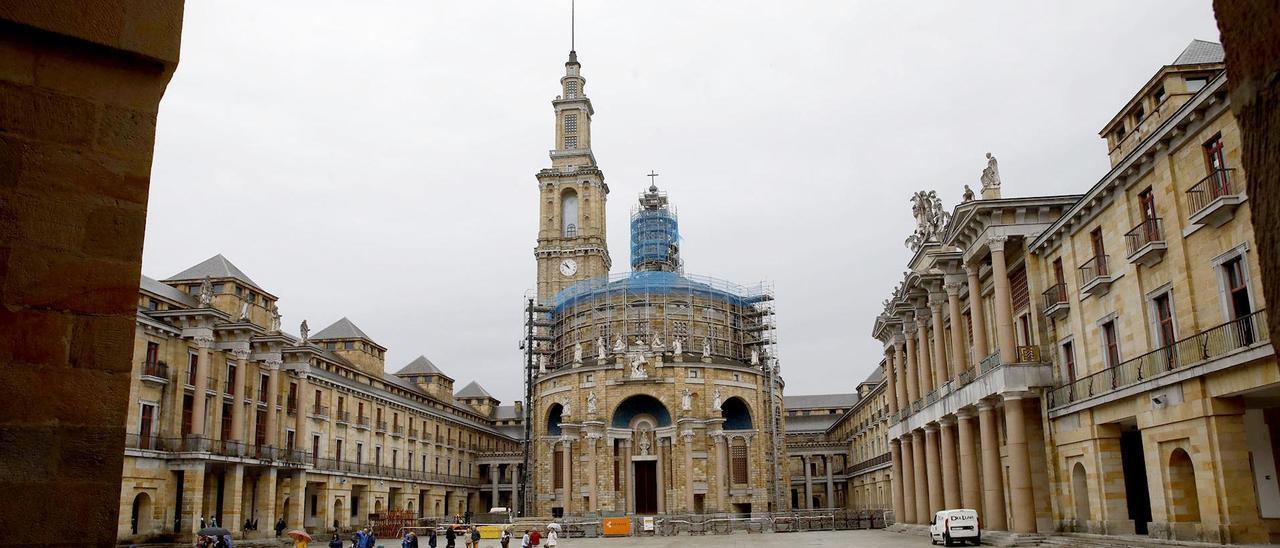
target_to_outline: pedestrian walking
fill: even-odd
[[[446,548],[455,548],[456,533],[453,526],[447,526],[445,534],[446,544]]]
[[[531,530],[526,530],[522,538],[521,544],[521,548],[532,548],[531,539]]]
[[[334,532],[331,539],[328,544],[328,548],[343,548],[343,544],[338,533]]]
[[[472,526],[471,529],[471,536],[470,536],[472,548],[479,548],[481,538],[481,534],[476,526]]]
[[[436,548],[438,540],[435,528],[433,526],[428,532],[428,544],[429,548]]]
[[[500,542],[501,548],[509,548],[509,545],[511,538],[510,528],[504,528],[500,536]]]
[[[541,535],[538,529],[535,528],[531,530],[530,535],[531,548],[536,548],[540,545],[541,541]]]
[[[558,534],[556,528],[549,528],[546,540],[546,544],[547,548],[555,548],[558,543]]]

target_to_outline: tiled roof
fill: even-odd
[[[198,306],[198,301],[193,297],[171,286],[144,275],[142,275],[140,283],[140,289],[179,303],[186,306],[193,307]]]
[[[363,339],[371,341],[373,340],[359,328],[348,318],[344,317],[334,323],[316,333],[309,336],[310,340],[347,339]]]
[[[262,289],[237,267],[221,254],[218,254],[177,274],[170,277],[164,281],[202,280],[206,277],[217,279],[226,278],[235,279],[255,288]]]
[[[877,385],[884,381],[883,369],[879,367],[876,367],[868,378],[863,382],[868,384]]]
[[[822,432],[826,430],[834,423],[841,418],[842,414],[821,414],[823,415],[793,416],[786,416],[784,419],[784,426],[787,433]]]
[[[485,398],[496,399],[475,381],[473,381],[455,394],[455,399]]]
[[[415,376],[438,375],[449,378],[447,375],[424,356],[421,355],[394,374],[398,376]]]
[[[1211,64],[1224,62],[1225,56],[1223,46],[1217,43],[1200,40],[1193,40],[1174,61],[1171,65],[1180,65]]]
[[[495,409],[494,420],[510,420],[523,418],[516,414],[515,405],[510,405],[508,406],[499,406]]]
[[[858,394],[854,393],[848,394],[829,394],[784,396],[784,408],[789,409],[835,408],[846,408],[851,407],[857,403],[859,398]]]

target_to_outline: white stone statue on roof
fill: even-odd
[[[1001,186],[1001,181],[998,169],[998,163],[995,157],[990,152],[986,152],[986,157],[988,161],[987,166],[983,171],[980,179],[984,190],[992,188],[997,188]]]
[[[635,379],[642,379],[647,378],[647,374],[644,368],[645,359],[641,353],[635,353],[631,359],[631,367],[630,378]]]
[[[588,393],[587,402],[587,414],[594,414],[597,410],[597,404],[598,402],[596,393],[592,391]]]
[[[575,364],[581,364],[583,356],[583,350],[581,342],[575,344],[574,349],[574,353],[573,355]]]
[[[634,345],[638,347],[642,347],[646,344],[642,337],[638,335],[636,338]]]
[[[597,358],[602,360],[606,358],[607,352],[605,340],[603,336],[599,336],[596,341],[597,351]]]
[[[673,341],[673,354],[677,355],[681,355],[683,352],[683,346],[682,339],[676,337]]]
[[[562,405],[562,416],[572,416],[572,400],[566,399]]]
[[[300,334],[300,344],[306,344],[309,339],[309,327],[307,321],[304,319],[301,323],[299,330]]]
[[[692,408],[692,393],[688,388],[684,388],[682,393],[681,406],[682,411],[690,411]]]
[[[925,243],[938,240],[950,218],[950,214],[944,210],[936,191],[922,191],[915,192],[911,200],[912,204],[912,213],[916,220],[917,225],[913,234],[904,242],[907,247],[913,251],[919,250]]]
[[[964,191],[962,197],[962,201],[966,203],[975,200],[975,195],[973,191],[968,184],[964,184]]]
[[[281,314],[279,313],[278,306],[273,303],[271,309],[271,314],[272,316],[271,320],[270,331],[274,333],[279,333],[281,326]]]
[[[547,365],[548,359],[546,354],[541,354],[538,361],[539,363],[539,373],[544,375],[547,371]]]
[[[760,363],[759,351],[753,347],[750,354],[750,364],[753,365],[758,366]]]
[[[241,321],[249,321],[249,303],[247,300],[243,300],[238,319]]]
[[[718,409],[722,408],[722,398],[721,393],[719,387],[714,390],[713,408]]]
[[[710,357],[711,351],[709,339],[706,337],[704,337],[702,347],[702,357],[705,358]]]
[[[621,353],[626,351],[626,345],[622,336],[623,335],[618,335],[615,340],[613,347],[613,351],[616,353]]]
[[[199,302],[202,307],[208,307],[211,303],[213,292],[210,276],[206,275],[201,283],[199,293]]]

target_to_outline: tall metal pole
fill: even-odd
[[[529,492],[530,488],[531,464],[531,454],[533,447],[531,442],[532,426],[532,377],[534,354],[534,299],[529,298],[526,305],[526,331],[524,377],[525,393],[524,397],[523,430],[523,467],[520,477],[520,516],[528,516],[531,512]]]

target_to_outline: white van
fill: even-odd
[[[980,545],[981,541],[980,521],[977,512],[971,509],[954,509],[952,510],[943,510],[936,513],[930,521],[930,528],[931,544],[941,543],[946,546],[952,546],[954,542],[971,542],[975,545]]]

